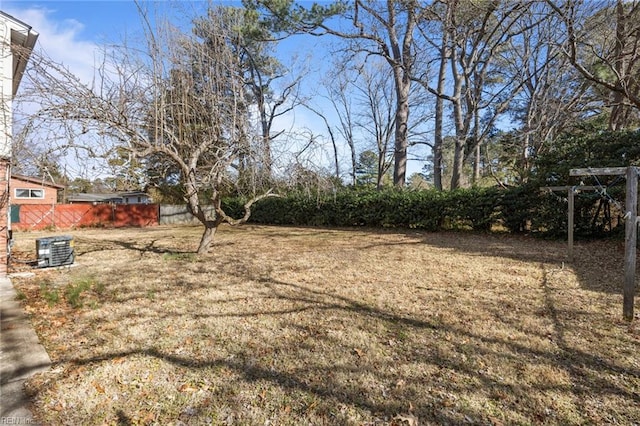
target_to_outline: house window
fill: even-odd
[[[23,199],[44,199],[44,189],[39,189],[19,188],[15,188],[15,197]]]

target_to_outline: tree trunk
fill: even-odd
[[[267,113],[264,101],[261,96],[259,104],[261,120],[262,152],[263,171],[262,169],[263,177],[270,182],[272,175],[273,162],[271,148],[271,129],[267,117]]]
[[[441,191],[443,190],[442,180],[443,140],[444,101],[443,97],[437,96],[436,98],[435,125],[434,142],[432,147],[433,167],[433,176],[434,186],[436,190]],[[445,83],[444,70],[444,60],[441,68],[437,92],[439,93],[443,93]]]
[[[623,0],[617,0],[616,5],[616,38],[614,54],[614,69],[617,76],[616,85],[617,90],[613,92],[613,99],[611,113],[609,123],[609,129],[613,131],[618,131],[623,129],[625,125],[625,98],[624,83],[627,79],[626,72],[625,44],[626,40],[626,20]]]
[[[357,181],[357,156],[355,146],[352,139],[351,140],[350,138],[349,143],[351,158],[351,184],[356,187]]]
[[[441,191],[443,190],[442,177],[442,161],[443,157],[442,148],[442,138],[440,138],[439,143],[434,142],[433,151],[433,172],[434,186],[436,190]]]
[[[461,92],[462,83],[460,79],[456,79],[455,88],[455,101],[453,106],[456,131],[456,137],[454,147],[454,158],[452,167],[451,188],[452,190],[460,188],[462,184],[463,169],[465,157],[466,136],[467,132],[463,115],[463,107],[461,103]]]
[[[473,183],[474,185],[478,185],[480,181],[481,175],[481,146],[482,145],[478,144],[475,149],[474,167],[473,174]]]
[[[396,121],[395,126],[394,172],[394,186],[399,187],[404,187],[406,178],[408,139],[409,100],[410,81],[406,73],[399,66],[398,69],[393,71],[396,76],[397,108],[395,116]]]
[[[208,251],[213,241],[216,232],[219,225],[216,221],[208,221],[204,224],[205,228],[199,244],[197,252],[198,255],[206,254]]]
[[[265,178],[269,181],[271,180],[272,176],[273,163],[272,159],[271,146],[271,139],[269,135],[263,135],[262,142],[263,140],[263,173]]]
[[[453,84],[453,96],[451,97],[455,130],[454,158],[452,168],[451,184],[450,189],[453,190],[460,188],[462,184],[462,177],[465,155],[464,151],[466,143],[467,129],[465,119],[465,114],[463,104],[464,101],[463,97],[464,75],[458,68],[459,55],[455,45],[451,47],[449,58],[450,68]],[[450,31],[449,37],[454,43],[457,39],[456,26],[452,11],[452,20],[447,31]],[[455,9],[456,2],[452,5]]]
[[[474,117],[474,128],[473,130],[474,142],[476,146],[474,150],[473,173],[472,182],[474,186],[479,184],[481,173],[481,147],[479,130],[480,122],[479,111],[475,110],[473,115]]]
[[[383,180],[385,169],[385,161],[384,154],[382,154],[378,153],[377,170],[376,188],[378,191],[382,189],[383,184]]]
[[[414,58],[411,48],[413,41],[413,32],[417,23],[418,15],[414,6],[408,6],[403,39],[400,44],[395,26],[396,19],[394,2],[388,1],[387,6],[389,17],[387,29],[389,33],[389,41],[393,59],[389,61],[393,69],[397,100],[395,119],[394,186],[401,188],[405,186],[407,162],[409,114],[410,109],[409,100],[411,85],[410,77]]]
[[[434,142],[432,148],[433,176],[434,186],[436,190],[441,191],[443,190],[442,180],[443,144],[443,132],[444,110],[444,100],[442,96],[436,96],[435,117]],[[441,94],[444,92],[446,80],[445,79],[445,71],[447,58],[444,56],[442,57],[440,67],[437,88],[437,93]],[[443,51],[445,50],[443,45]]]
[[[451,189],[454,190],[460,188],[462,185],[462,178],[464,163],[464,149],[465,143],[464,139],[457,139],[455,144],[454,153],[451,182]]]
[[[443,24],[442,38],[440,50],[440,60],[436,92],[435,119],[435,128],[434,141],[432,149],[433,157],[433,177],[435,190],[443,191],[442,179],[443,147],[443,142],[444,100],[443,96],[446,86],[446,70],[447,64],[450,58],[449,39],[450,33],[448,29],[452,19],[452,8],[448,4],[445,20]]]
[[[218,227],[222,221],[220,216],[216,212],[213,218],[209,216],[201,204],[196,190],[197,188],[193,175],[189,175],[185,183],[185,193],[188,194],[185,198],[189,211],[205,228],[197,250],[197,254],[204,254],[208,252]],[[214,191],[213,197],[215,202],[216,194]]]

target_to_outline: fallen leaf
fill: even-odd
[[[446,398],[442,400],[441,403],[444,407],[451,407],[455,405],[455,401],[449,398]]]
[[[105,393],[105,390],[103,386],[99,383],[95,381],[93,381],[92,384],[95,388],[97,391],[97,392],[102,394]]]
[[[491,421],[492,426],[504,426],[504,423],[500,420],[492,416],[489,416],[489,420]]]
[[[69,373],[69,376],[72,377],[79,377],[85,372],[86,368],[87,367],[81,366],[73,368]]]
[[[147,412],[142,419],[142,420],[144,424],[148,424],[153,422],[156,420],[156,416],[155,413],[151,412]]]
[[[184,383],[178,387],[178,391],[185,393],[189,393],[196,392],[198,389],[194,387],[190,384],[188,383]]]
[[[393,419],[408,425],[409,426],[417,426],[419,425],[419,421],[417,417],[411,414],[402,414],[394,417]]]

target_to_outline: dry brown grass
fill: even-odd
[[[210,254],[199,257],[194,254],[201,228],[166,228],[74,231],[78,268],[37,271],[36,278],[14,278],[35,326],[55,365],[28,383],[39,419],[45,424],[93,425],[112,424],[245,424],[249,425],[348,424],[559,424],[640,424],[640,329],[621,320],[622,253],[614,243],[581,244],[574,265],[563,265],[566,248],[560,243],[496,235],[285,228],[248,226],[222,229]],[[40,233],[17,234],[17,250],[29,253]],[[72,308],[63,296],[70,287],[84,289],[79,298],[80,308]],[[61,297],[57,303],[49,296],[57,291]]]

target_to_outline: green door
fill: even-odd
[[[10,217],[11,223],[20,223],[20,205],[11,205],[10,212]]]

